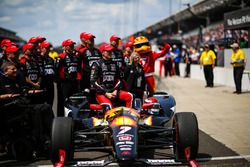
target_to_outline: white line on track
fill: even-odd
[[[250,155],[240,155],[238,156],[231,156],[217,157],[205,158],[201,158],[195,159],[199,162],[208,161],[212,161],[227,160],[231,160],[242,159],[246,159],[250,158]],[[36,165],[38,166],[32,166],[34,167],[53,167],[53,165]],[[116,166],[119,164],[117,163],[110,163],[110,164],[106,166]],[[31,167],[31,166],[33,165],[29,166]],[[21,167],[20,165],[19,167]]]
[[[220,160],[228,160],[241,159],[245,159],[250,158],[250,155],[240,155],[238,156],[232,156],[218,157],[205,158],[201,158],[195,159],[199,162],[200,160],[200,162],[203,161],[211,161],[215,160],[213,161]]]

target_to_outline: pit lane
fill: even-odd
[[[209,135],[205,132],[199,129],[199,151],[198,155],[197,160],[200,166],[216,167],[225,166],[232,167],[230,166],[241,167],[246,167],[250,166],[250,163],[245,159],[250,159],[250,155],[243,155],[245,156],[240,155],[225,145],[225,144],[218,141]],[[0,166],[30,166],[43,167],[52,166],[51,162],[47,159],[44,158],[36,159],[32,161],[22,162],[17,162],[8,158],[7,158],[5,154],[0,154]],[[107,153],[97,152],[82,152],[80,153],[75,153],[75,159],[80,160],[99,160],[108,159],[111,157]],[[171,152],[163,149],[157,149],[153,151],[149,151],[143,150],[141,157],[146,158],[154,158],[158,159],[163,158],[169,158]],[[112,163],[107,166],[146,166],[138,163],[130,165],[131,164],[122,164]],[[161,90],[168,90],[167,83],[164,83],[158,80],[158,88]],[[184,164],[179,166],[185,166]],[[203,107],[206,108],[205,104]],[[177,105],[178,107],[178,100]],[[198,119],[199,122],[199,116]]]
[[[224,144],[217,141],[208,135],[204,132],[200,130],[199,133],[199,151],[197,160],[200,166],[216,166],[214,167],[227,166],[248,167],[250,164],[245,158],[250,158],[250,155],[242,156],[239,155],[235,152],[229,148],[224,145]],[[23,162],[17,162],[13,160],[7,158],[5,154],[0,154],[0,166],[16,166],[20,167],[22,166],[45,167],[52,167],[51,163],[48,159],[42,158],[31,161]],[[75,153],[75,160],[85,161],[90,160],[103,160],[103,159],[107,160],[111,158],[108,153],[98,152],[81,152]],[[142,150],[143,154],[139,155],[143,158],[165,159],[170,157],[171,151],[163,149],[157,149],[153,151],[146,150]],[[111,163],[107,166],[128,166],[128,164]],[[140,163],[129,164],[131,165],[136,166],[146,166]],[[186,166],[184,165],[177,165],[180,166]]]

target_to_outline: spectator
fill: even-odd
[[[49,55],[54,61],[59,57],[59,53],[58,55],[57,50],[56,52],[51,44]]]
[[[232,43],[234,44],[230,45],[233,51],[231,58],[231,63],[233,67],[233,73],[234,79],[236,90],[234,93],[239,94],[243,93],[242,92],[241,88],[242,84],[242,77],[244,69],[245,62],[244,61],[244,54],[243,50],[241,50],[238,43]]]
[[[190,54],[187,49],[186,45],[183,45],[182,48],[183,49],[182,52],[182,56],[186,65],[185,69],[185,73],[184,77],[190,77],[190,73],[191,61],[192,61],[190,55]]]
[[[175,74],[178,76],[180,76],[180,72],[179,65],[181,58],[181,53],[179,48],[175,45],[173,45],[174,60],[174,62]]]
[[[218,47],[217,56],[217,66],[225,67],[224,66],[224,46],[223,45],[219,45]]]
[[[166,78],[169,74],[170,78],[173,74],[174,76],[173,59],[174,55],[172,51],[171,51],[172,49],[170,48],[170,51],[164,55],[165,59],[164,62],[165,76]]]

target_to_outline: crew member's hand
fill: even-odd
[[[43,92],[45,90],[37,90],[33,89],[35,90],[30,90],[29,89],[28,94],[34,94]]]
[[[40,87],[40,83],[38,81],[37,83],[33,83],[33,85],[35,89],[39,89]]]
[[[112,99],[116,97],[112,94],[114,93],[105,93],[105,95],[108,99]]]
[[[3,94],[5,95],[0,95],[0,99],[4,100],[14,98],[12,97],[17,97],[21,95],[19,94]]]
[[[115,98],[117,95],[117,90],[114,90],[112,93],[112,94]]]

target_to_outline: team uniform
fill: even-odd
[[[122,86],[120,76],[119,67],[117,67],[117,63],[112,61],[113,60],[106,60],[102,59],[97,62],[93,64],[91,72],[91,84],[94,89],[95,87],[96,93],[96,99],[99,104],[104,105],[108,105],[110,109],[111,108],[113,107],[112,101],[105,96],[105,93],[109,93],[115,91],[113,90],[117,90],[117,98],[123,101],[126,101],[126,107],[132,107],[132,94],[122,90],[121,89]]]
[[[21,58],[20,62],[22,65],[22,67],[24,74],[25,77],[34,83],[41,82],[41,75],[40,68],[37,62],[33,57],[32,55],[25,55]],[[31,88],[33,88],[33,86],[31,85],[28,86]]]
[[[82,68],[83,70],[81,86],[83,91],[86,88],[90,89],[90,76],[91,68],[94,62],[96,62],[102,58],[101,52],[96,48],[91,49],[87,48],[85,48],[82,54]]]
[[[44,88],[46,91],[46,98],[45,98],[48,104],[53,105],[54,95],[54,89],[55,73],[56,75],[54,61],[51,57],[48,56],[43,58],[43,73],[41,85],[41,88]]]
[[[216,55],[215,54],[212,50],[207,50],[209,51],[203,51],[200,58],[201,63],[203,66],[204,74],[206,82],[206,86],[208,87],[212,87],[214,86],[213,79],[214,79],[213,70],[214,60],[216,59]]]
[[[236,51],[232,53],[231,60],[233,67],[233,73],[236,90],[236,93],[240,94],[241,93],[242,79],[244,68],[244,60],[245,58],[243,50],[239,49],[236,50]]]

